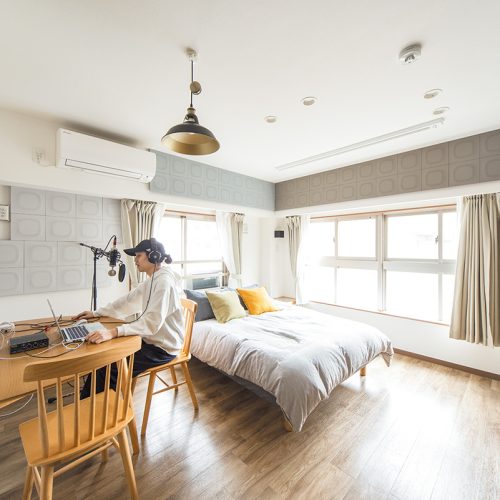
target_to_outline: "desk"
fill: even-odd
[[[17,400],[21,397],[36,391],[36,382],[24,382],[23,377],[24,370],[27,365],[41,359],[28,356],[24,353],[9,354],[9,344],[6,340],[0,351],[0,358],[10,358],[0,360],[0,408]],[[124,342],[120,337],[98,344],[85,343],[75,351],[67,351],[63,345],[54,347],[43,356],[52,356],[65,352],[63,359],[76,358],[86,353],[104,351],[111,342]],[[28,335],[40,331],[40,328],[31,328],[31,325],[40,323],[53,324],[53,318],[38,319],[21,321],[16,323],[16,336]],[[138,453],[139,445],[136,426],[134,417],[129,426],[129,430],[134,454]],[[51,328],[46,333],[49,338],[49,347],[60,342],[59,334],[55,328]],[[98,319],[107,329],[118,326],[123,323],[112,318],[102,317]],[[45,349],[39,349],[28,352],[36,354]],[[64,317],[61,321],[66,322],[71,319]],[[53,359],[56,360],[61,359],[61,356]],[[18,333],[17,330],[24,330]]]

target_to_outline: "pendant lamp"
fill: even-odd
[[[163,145],[175,152],[188,155],[204,155],[216,152],[220,147],[219,143],[212,132],[208,129],[200,125],[193,104],[193,95],[199,95],[202,89],[200,83],[193,80],[193,65],[198,53],[192,49],[188,49],[187,53],[191,64],[190,103],[185,117],[183,123],[174,126],[168,130],[161,140]]]

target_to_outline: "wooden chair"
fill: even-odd
[[[119,449],[123,463],[131,497],[137,499],[138,495],[126,432],[127,426],[134,417],[131,392],[132,369],[134,354],[141,346],[141,339],[137,336],[131,336],[109,344],[109,349],[90,352],[80,357],[68,359],[62,358],[28,364],[24,371],[24,381],[37,381],[38,417],[21,424],[19,429],[28,464],[23,495],[23,499],[30,499],[34,483],[41,499],[52,499],[53,479],[100,452],[104,461],[107,459],[108,448],[113,445]],[[91,396],[81,401],[78,396],[80,391],[80,377],[88,373],[92,373]],[[75,402],[63,406],[62,384],[69,379],[74,383]],[[48,413],[45,404],[45,389],[56,385],[57,409]],[[102,367],[106,368],[105,387],[103,392],[96,393],[96,370]],[[111,363],[117,363],[118,372],[116,390],[110,388]],[[68,462],[57,470],[53,469],[62,462]]]
[[[193,324],[198,306],[196,302],[186,299],[181,299],[183,310],[185,331],[183,346],[179,355],[171,361],[163,365],[149,369],[143,372],[137,377],[133,379],[132,386],[132,393],[134,392],[137,379],[141,377],[149,375],[149,380],[146,400],[141,430],[141,435],[144,436],[146,432],[152,397],[157,394],[173,389],[178,390],[178,386],[187,385],[195,411],[198,410],[198,404],[194,390],[188,367],[188,363],[191,358],[190,350]],[[158,374],[166,370],[170,370],[173,383],[169,384]],[[176,365],[181,365],[184,376],[184,381],[178,382],[175,370]],[[161,390],[154,392],[154,388],[156,377],[160,380],[164,386]]]

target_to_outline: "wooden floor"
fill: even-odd
[[[301,433],[286,433],[281,426],[279,409],[249,392],[216,371],[195,360],[191,362],[191,369],[200,404],[199,416],[194,415],[187,391],[181,390],[176,397],[173,391],[154,397],[147,436],[143,442],[141,454],[135,459],[135,470],[140,494],[142,499],[272,499],[276,498],[333,499],[500,499],[500,382],[396,354],[393,364],[388,370],[379,358],[368,367],[368,376],[362,380],[357,374],[337,388],[327,402],[321,404],[309,418]],[[120,499],[129,497],[119,454],[111,450],[109,461],[103,465],[98,456],[55,480],[55,499]],[[18,423],[35,415],[37,404],[33,401],[17,415],[0,419],[0,498],[21,498],[25,461],[17,429]],[[143,379],[138,383],[135,402],[140,426],[147,381]]]

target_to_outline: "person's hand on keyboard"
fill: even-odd
[[[102,329],[94,331],[88,334],[85,339],[89,342],[98,344],[112,339],[116,337],[118,333],[116,327],[111,329]]]
[[[91,319],[96,317],[92,311],[87,311],[89,310],[81,312],[77,315],[72,317],[72,320],[87,319]]]

